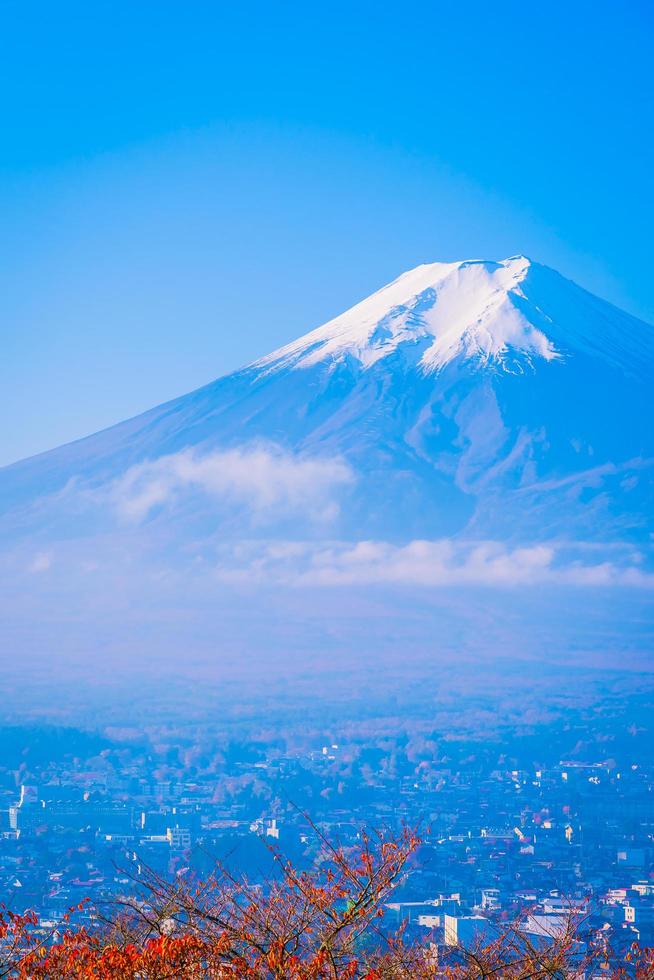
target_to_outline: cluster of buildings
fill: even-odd
[[[224,743],[208,732],[181,745],[162,738],[92,741],[87,749],[57,744],[57,752],[0,761],[0,900],[16,911],[33,908],[45,922],[57,924],[70,908],[89,898],[89,908],[138,891],[138,879],[146,867],[166,876],[184,872],[206,875],[219,861],[257,881],[265,881],[272,868],[271,844],[302,868],[312,865],[321,850],[315,827],[345,847],[357,843],[362,827],[382,828],[391,835],[405,826],[416,827],[422,842],[386,905],[386,920],[441,946],[471,945],[517,919],[532,936],[554,935],[571,913],[578,917],[590,942],[604,940],[617,949],[635,941],[654,946],[654,760],[634,753],[612,759],[595,748],[553,760],[533,745],[517,759],[499,740],[489,744],[406,737],[370,744],[363,737],[313,744],[309,737]]]

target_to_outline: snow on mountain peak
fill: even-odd
[[[515,256],[499,262],[478,260],[424,264],[412,269],[336,318],[255,363],[254,368],[273,370],[281,368],[306,368],[325,361],[338,361],[350,356],[365,369],[401,349],[406,353],[413,351],[425,373],[436,372],[457,357],[502,363],[511,351],[520,353],[529,359],[533,357],[551,360],[559,356],[552,342],[524,313],[525,299],[520,287],[531,266],[530,260],[523,256]]]

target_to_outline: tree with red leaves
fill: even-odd
[[[0,977],[15,980],[173,980],[429,980],[537,980],[599,976],[621,980],[654,980],[654,951],[634,948],[618,962],[604,945],[579,953],[578,922],[571,913],[566,926],[545,942],[536,942],[515,925],[498,930],[493,939],[468,950],[456,949],[440,960],[432,943],[405,944],[401,931],[390,935],[382,927],[383,907],[419,842],[415,834],[406,831],[397,841],[363,835],[358,851],[339,849],[322,836],[323,856],[314,872],[298,871],[278,852],[273,850],[279,873],[262,889],[218,866],[211,878],[198,884],[182,879],[171,882],[150,871],[142,878],[143,900],[121,902],[115,915],[97,917],[98,929],[74,928],[69,920],[62,935],[42,930],[35,916],[0,913]]]

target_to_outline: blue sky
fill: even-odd
[[[1,113],[0,148],[0,313],[3,329],[0,387],[4,419],[1,464],[98,429],[210,380],[309,329],[420,261],[528,253],[645,319],[654,320],[651,262],[654,155],[652,40],[653,7],[645,2],[516,3],[248,3],[43,3],[6,3],[0,14]]]

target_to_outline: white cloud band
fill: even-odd
[[[287,452],[274,445],[253,446],[201,453],[194,449],[187,449],[133,466],[109,486],[109,498],[120,516],[136,524],[145,519],[157,508],[173,506],[183,493],[195,491],[227,503],[247,506],[257,518],[295,512],[316,520],[332,519],[338,511],[335,492],[354,481],[354,476],[347,463],[338,458],[305,457]]]
[[[355,543],[275,542],[249,542],[227,547],[220,559],[217,573],[221,579],[240,583],[271,581],[293,585],[340,586],[373,585],[377,584],[436,587],[478,586],[505,587],[546,585],[565,585],[585,587],[620,586],[654,588],[654,574],[641,568],[633,561],[607,560],[588,562],[556,545],[542,544],[513,548],[499,542],[487,541],[470,543],[446,539],[437,541],[415,540],[403,546],[383,541],[360,541]]]

